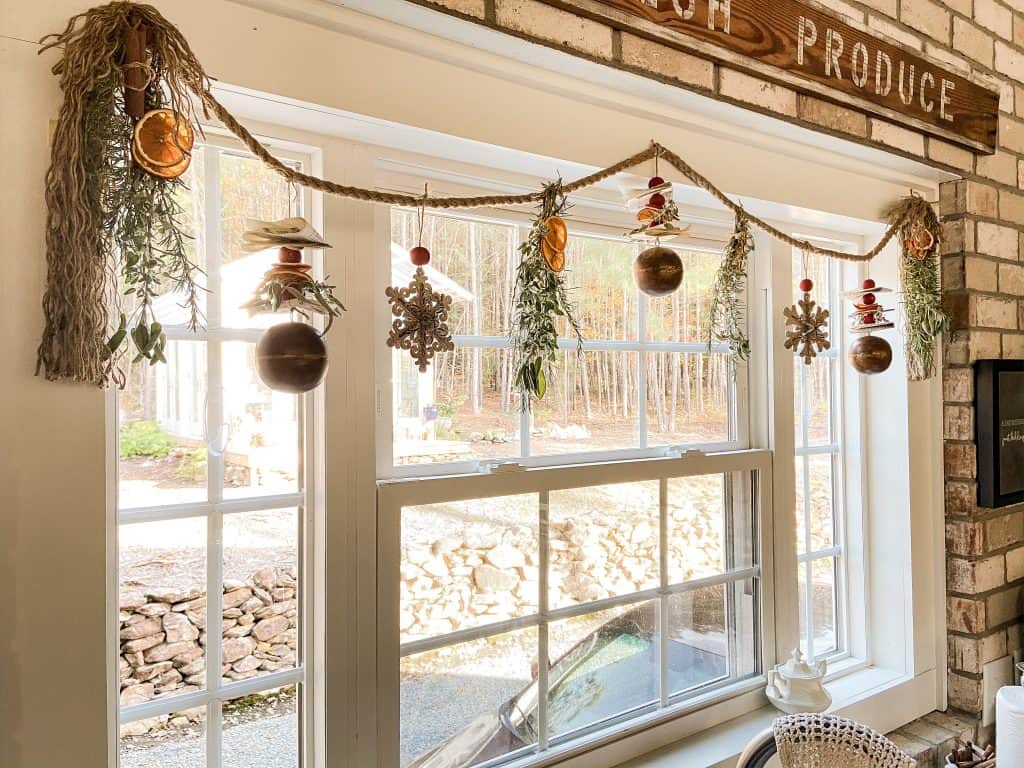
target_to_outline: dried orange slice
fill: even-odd
[[[181,114],[169,109],[156,109],[148,112],[139,120],[134,129],[132,147],[134,156],[140,160],[140,164],[150,168],[167,168],[179,166],[189,155],[194,142],[194,132],[187,119]]]
[[[541,244],[541,252],[544,259],[550,269],[555,272],[562,272],[565,267],[565,252],[554,248],[546,237]]]
[[[154,166],[146,162],[138,153],[134,142],[132,145],[132,157],[135,163],[147,173],[159,179],[170,180],[176,179],[185,173],[189,166],[191,161],[191,154],[186,154],[178,163],[168,166],[162,167]]]
[[[543,240],[555,251],[564,251],[568,242],[568,233],[567,226],[564,220],[559,217],[551,217],[546,220],[545,224],[546,232]]]

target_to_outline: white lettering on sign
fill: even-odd
[[[915,64],[899,61],[897,86],[900,99],[904,105],[911,106],[915,101],[915,94],[922,110],[928,113],[935,111],[936,101],[932,94],[938,88],[939,114],[942,119],[952,122],[953,118],[948,112],[955,83],[943,78],[937,83],[935,74],[929,71],[922,71],[918,77]],[[825,31],[824,54],[824,76],[843,80],[844,53],[848,62],[851,80],[858,88],[864,88],[868,83],[871,67],[871,52],[864,42],[856,42],[847,54],[844,39],[839,31],[827,27]],[[891,55],[881,50],[876,50],[874,62],[874,93],[884,98],[891,93],[893,86],[894,65]],[[807,53],[817,45],[819,37],[818,27],[814,21],[804,16],[799,16],[797,20],[797,64],[805,67],[809,60]]]
[[[716,29],[716,19],[720,12],[724,22],[722,28],[726,34],[731,34],[731,4],[730,0],[708,0],[708,29],[712,31]]]
[[[935,79],[931,72],[922,72],[920,86],[920,99],[921,107],[927,112],[931,112],[934,108],[935,102],[926,95],[927,89],[935,87]]]
[[[696,10],[696,0],[688,0],[687,7],[685,10],[681,7],[680,0],[672,0],[674,11],[684,20],[690,20],[694,17]]]
[[[856,42],[852,51],[851,72],[851,78],[858,87],[863,88],[868,79],[869,53],[866,45],[861,42]]]
[[[826,77],[833,74],[838,79],[842,79],[842,75],[840,70],[839,59],[843,52],[844,46],[844,42],[840,33],[828,28],[826,35],[826,47],[825,70]]]
[[[951,100],[949,93],[955,89],[955,84],[944,78],[940,90],[940,115],[942,119],[952,122],[954,118],[948,114],[947,109]]]
[[[886,96],[891,92],[892,84],[892,64],[891,57],[880,49],[877,53],[876,64],[876,84],[875,91],[877,95]],[[884,89],[882,83],[882,76],[883,64],[886,72]]]
[[[798,37],[797,35],[798,46],[797,59],[800,66],[804,66],[805,54],[805,46],[812,47],[817,43],[817,26],[813,21],[800,15],[798,25]]]

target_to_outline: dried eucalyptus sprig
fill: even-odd
[[[932,206],[920,196],[910,194],[885,213],[890,222],[905,221],[899,231],[901,249],[900,276],[902,297],[901,304],[903,319],[908,377],[911,381],[926,380],[934,374],[937,337],[949,330],[950,320],[942,305],[939,247],[942,235],[941,225]]]
[[[313,314],[319,314],[328,317],[327,324],[322,335],[326,334],[331,328],[335,319],[348,310],[334,295],[335,286],[323,281],[310,280],[300,282],[271,279],[263,281],[256,296],[241,307],[251,314],[266,312],[278,312],[283,308],[293,310],[307,319]]]
[[[725,342],[737,360],[746,361],[750,355],[750,344],[746,327],[745,304],[748,260],[755,246],[748,219],[741,214],[736,217],[734,231],[724,252],[722,262],[718,270],[712,291],[711,304],[705,333],[709,351],[715,342]]]
[[[520,406],[523,411],[530,411],[533,396],[541,400],[546,392],[551,368],[558,356],[558,340],[557,317],[565,317],[577,341],[577,353],[582,354],[582,335],[562,274],[554,272],[542,257],[542,244],[547,231],[546,223],[551,217],[563,215],[570,207],[559,180],[546,186],[537,216],[526,240],[519,247],[521,258],[517,271],[513,326],[511,338],[515,371],[515,384],[521,393]]]

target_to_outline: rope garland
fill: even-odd
[[[523,205],[537,203],[543,198],[543,191],[522,194],[457,197],[429,197],[384,192],[340,184],[290,168],[276,158],[207,90],[201,96],[204,104],[256,157],[287,180],[320,191],[352,199],[385,204],[442,209],[474,208],[503,205]],[[607,167],[579,179],[561,184],[563,191],[568,194],[590,187],[653,158],[661,157],[695,185],[710,194],[725,207],[776,239],[806,252],[851,262],[867,262],[878,256],[916,214],[914,209],[908,208],[902,217],[891,223],[877,244],[862,255],[821,247],[803,239],[793,237],[765,220],[748,212],[742,205],[734,201],[677,154],[653,141],[648,148]]]

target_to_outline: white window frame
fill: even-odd
[[[495,464],[514,463],[530,468],[556,466],[585,462],[615,461],[672,455],[688,450],[716,452],[749,448],[748,379],[747,366],[739,366],[732,382],[729,409],[729,439],[710,443],[664,444],[648,445],[646,368],[643,363],[646,352],[667,352],[683,354],[702,354],[709,350],[704,342],[662,342],[646,340],[646,321],[650,299],[637,290],[637,339],[628,341],[584,339],[583,351],[636,352],[639,367],[636,442],[635,447],[560,454],[530,455],[529,440],[532,412],[519,412],[520,455],[506,459],[445,462],[417,465],[395,465],[393,453],[393,422],[384,418],[377,421],[377,454],[378,478],[395,479],[475,472]],[[624,234],[635,224],[621,211],[598,208],[591,200],[574,205],[569,218],[570,236],[605,240],[621,243],[627,239]],[[513,227],[517,236],[513,243],[514,249],[527,238],[532,218],[521,210],[484,209],[464,212],[428,211],[435,214],[467,221]],[[666,244],[690,252],[720,253],[728,241],[723,229],[696,222],[693,237]],[[512,346],[508,337],[468,336],[453,336],[457,348],[507,349]],[[448,194],[444,176],[432,176],[431,189]],[[576,349],[576,340],[562,337],[558,341],[559,350],[572,351]],[[390,253],[390,233],[378,233],[386,253]],[[715,343],[710,351],[717,354],[728,354],[727,344]],[[391,371],[379,371],[379,387],[391,379]],[[406,184],[400,191],[412,193],[415,182],[410,178],[402,178]],[[379,388],[378,403],[391,401]],[[635,242],[636,253],[652,243]]]
[[[740,439],[726,445],[686,446],[681,450],[740,451],[768,445],[774,449],[773,473],[775,509],[794,510],[795,433],[793,352],[782,349],[782,333],[776,320],[793,301],[794,286],[801,276],[793,274],[793,249],[758,232],[756,236],[758,257],[751,262],[747,301],[748,333],[758,349],[747,366],[740,366],[736,384],[734,424]],[[859,280],[864,270],[856,265],[829,263],[835,275],[830,331],[837,350],[830,353],[837,370],[833,388],[841,400],[832,416],[840,459],[833,477],[838,548],[848,551],[846,537],[863,530],[863,510],[857,492],[866,482],[858,457],[863,419],[860,408],[863,379],[841,363],[849,336],[839,287]],[[505,462],[531,471],[579,462],[609,462],[680,455],[680,446],[596,452],[592,454],[517,458],[501,461],[395,467],[392,462],[391,415],[377,411],[377,458],[379,485],[486,472]],[[792,596],[784,589],[775,590],[773,614],[761,613],[763,636],[773,644],[772,654],[763,658],[785,660],[798,644],[797,570],[806,566],[797,553],[795,526],[775,512],[771,534],[774,541],[773,583],[792,584]],[[868,667],[871,657],[864,623],[865,565],[843,556],[837,560],[837,651],[828,655],[830,681]],[[658,724],[668,721],[667,727],[704,720],[724,708],[735,714],[751,711],[764,703],[760,690],[745,692],[742,685],[711,700],[685,703],[647,725],[645,716],[620,724],[619,730],[578,748],[585,754],[600,745],[629,739],[646,727],[652,739]],[[454,195],[478,191],[479,179],[445,175],[443,161],[415,162],[416,176],[409,176],[403,161],[378,161],[378,187],[415,194],[425,174],[435,194]],[[618,238],[632,226],[620,203],[600,202],[578,195],[569,222],[571,231],[585,236]],[[866,240],[864,235],[769,217],[780,229],[838,250],[863,251]],[[694,242],[680,241],[679,247],[712,250],[723,247],[732,222],[726,213],[712,219],[700,211],[692,218]],[[454,214],[460,218],[505,224],[518,219],[525,233],[530,212],[485,210]],[[375,235],[383,252],[390,254],[389,210],[378,213]],[[387,688],[378,689],[380,733],[385,734],[393,714],[388,709]],[[382,636],[378,636],[378,669],[384,672],[399,656],[391,656]],[[759,380],[764,376],[782,382],[783,388],[774,390],[774,403]],[[384,559],[392,554],[382,548],[378,553],[378,587],[387,577]],[[541,765],[568,758],[573,752],[554,758],[524,758],[525,763]],[[378,386],[390,380],[391,371],[378,368]],[[389,325],[386,305],[376,308],[384,328]],[[387,754],[392,745],[383,737],[378,754]],[[378,590],[378,615],[388,610]],[[378,533],[390,530],[378,520]],[[573,347],[571,340],[562,340],[560,346]],[[613,751],[630,750],[622,743]],[[691,209],[683,204],[684,220]],[[378,404],[385,400],[378,388]]]
[[[399,665],[390,662],[403,656],[528,626],[545,627],[547,622],[644,600],[658,599],[663,607],[669,596],[720,583],[742,583],[747,579],[757,579],[755,614],[761,625],[750,628],[751,642],[758,648],[757,672],[745,679],[712,687],[707,691],[670,702],[662,676],[660,709],[631,718],[623,717],[602,730],[549,747],[542,728],[537,749],[512,758],[500,758],[480,765],[544,766],[587,753],[636,733],[743,695],[761,691],[766,683],[765,671],[776,662],[774,637],[760,628],[774,625],[775,585],[774,553],[770,536],[756,535],[752,544],[753,564],[748,568],[739,568],[725,575],[623,595],[549,611],[547,604],[547,494],[555,490],[655,480],[662,484],[662,499],[668,479],[694,476],[756,473],[751,510],[754,528],[772,530],[772,453],[765,450],[745,450],[714,454],[692,452],[677,458],[645,459],[460,475],[385,481],[378,483],[378,562],[397,566],[380,570],[378,581],[378,663],[379,766],[399,766]],[[401,534],[401,515],[403,507],[480,498],[539,493],[540,569],[538,615],[461,630],[439,638],[410,642],[404,650],[399,642]],[[660,505],[660,570],[665,581],[667,566],[667,506]],[[538,651],[540,659],[547,654],[546,634],[540,629]],[[538,677],[546,685],[544,663],[538,664]],[[538,701],[543,714],[544,697]]]
[[[212,768],[221,765],[223,742],[222,706],[226,701],[294,684],[298,693],[298,765],[316,766],[323,749],[318,731],[323,693],[315,684],[322,662],[322,650],[316,640],[322,613],[322,596],[317,594],[322,555],[317,545],[323,530],[323,433],[324,400],[322,389],[300,397],[297,410],[300,439],[298,465],[299,488],[296,492],[224,499],[224,455],[218,450],[208,450],[206,501],[123,508],[118,503],[119,472],[117,391],[111,388],[106,395],[108,515],[113,522],[108,553],[108,667],[112,672],[109,696],[109,763],[114,768],[120,763],[120,726],[134,721],[205,706],[205,766]],[[221,589],[223,566],[223,522],[226,515],[285,508],[296,509],[299,578],[297,590],[299,642],[295,667],[229,683],[221,682],[220,642],[206,645],[206,678],[203,690],[165,696],[130,706],[119,705],[118,655],[119,567],[117,543],[120,526],[194,518],[206,519],[206,591]],[[222,344],[230,342],[256,343],[264,331],[259,328],[229,328],[220,325],[220,196],[208,192],[219,189],[220,158],[225,155],[252,157],[242,146],[216,129],[206,128],[206,136],[194,151],[203,153],[204,229],[196,238],[205,245],[199,261],[206,274],[205,327],[194,333],[183,325],[164,325],[168,340],[206,343],[206,445],[219,443],[223,435],[210,433],[209,425],[223,423],[223,389],[220,385]],[[277,157],[309,169],[319,150],[290,142],[266,140]],[[206,624],[210,637],[222,636],[221,601],[207,599]],[[316,226],[321,227],[318,202],[310,190],[300,189],[296,200],[300,211],[309,211]],[[314,274],[323,275],[323,252],[311,249]],[[212,260],[219,269],[207,269]]]

